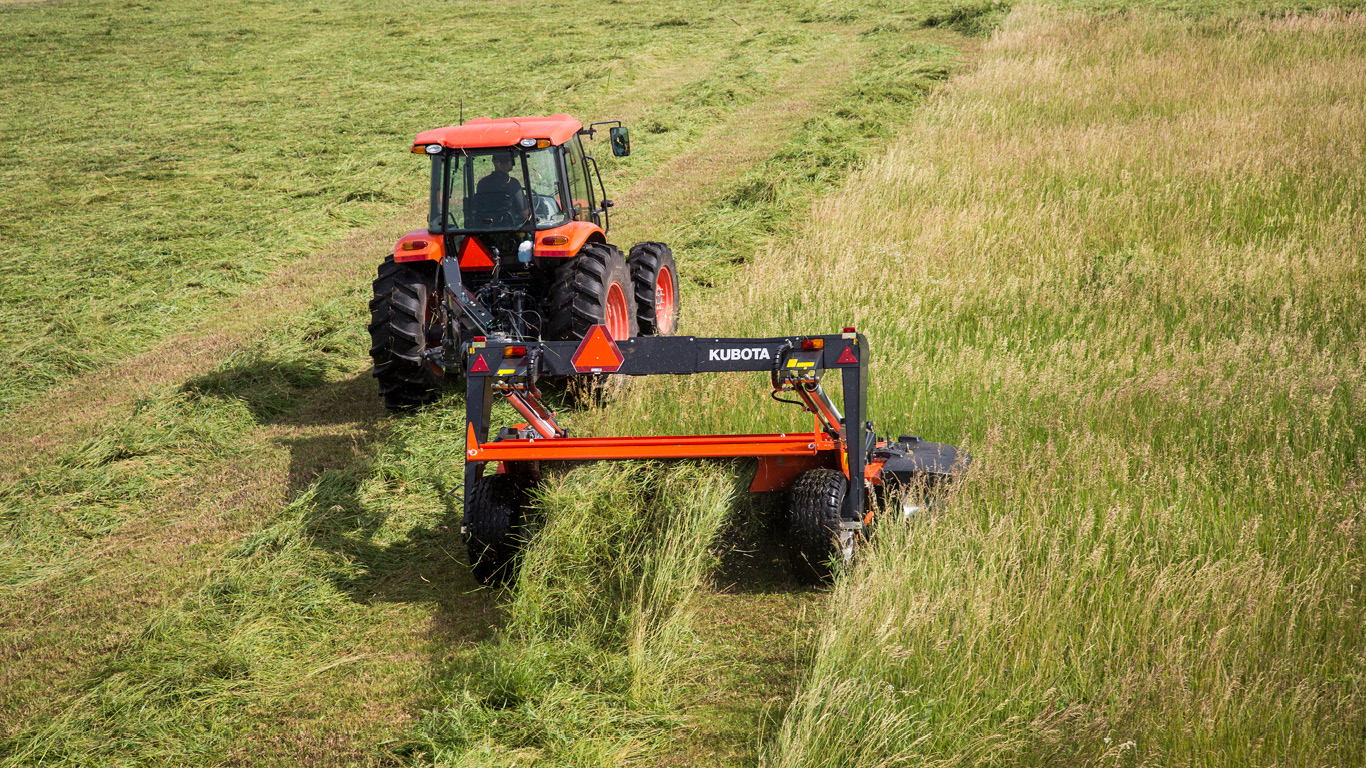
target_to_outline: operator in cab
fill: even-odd
[[[528,209],[521,182],[510,174],[515,163],[511,152],[500,152],[491,156],[494,169],[477,183],[477,193],[481,195],[504,195],[508,203],[508,210],[525,215]]]

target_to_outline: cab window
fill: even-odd
[[[579,137],[575,136],[566,144],[566,164],[569,180],[573,218],[577,220],[589,220],[591,216],[591,202],[588,171]]]
[[[525,153],[525,159],[531,191],[531,202],[536,219],[536,228],[544,228],[556,226],[566,223],[569,219],[568,210],[564,203],[556,162],[555,152],[551,147]]]

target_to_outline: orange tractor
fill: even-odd
[[[591,327],[602,324],[616,341],[644,335],[671,335],[677,328],[679,308],[678,274],[672,251],[660,242],[637,242],[625,255],[607,240],[612,202],[605,193],[595,159],[584,151],[582,137],[594,138],[600,126],[609,125],[610,147],[615,157],[630,155],[629,133],[617,120],[585,125],[566,114],[544,117],[482,118],[417,134],[411,151],[431,159],[430,212],[426,228],[405,234],[379,268],[370,305],[373,371],[386,407],[401,410],[434,401],[445,376],[464,374],[465,344],[477,337],[554,341],[583,339]]]
[[[371,305],[374,370],[386,406],[400,410],[432,401],[445,376],[463,376],[465,392],[464,513],[460,524],[472,569],[480,583],[501,584],[511,578],[530,529],[531,489],[542,480],[541,462],[754,458],[753,492],[788,492],[788,549],[794,574],[801,582],[820,583],[853,558],[854,548],[881,508],[917,515],[929,490],[954,477],[971,459],[954,447],[903,434],[896,441],[878,436],[868,418],[869,341],[852,326],[837,334],[755,338],[677,337],[678,277],[672,252],[660,242],[637,243],[625,255],[606,240],[610,208],[594,159],[585,154],[580,139],[597,131],[567,116],[482,119],[418,134],[411,150],[431,157],[431,200],[428,227],[405,235],[379,269]],[[767,372],[771,398],[797,406],[814,418],[782,433],[570,437],[536,386],[539,378],[600,380],[602,376],[694,375],[719,372]],[[614,156],[629,155],[629,134],[613,120],[609,140]],[[518,424],[494,424],[493,403],[505,402],[523,419]],[[827,395],[822,382],[828,372],[839,378],[841,404]]]

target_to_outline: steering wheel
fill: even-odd
[[[542,222],[547,221],[554,220],[560,217],[562,213],[558,202],[554,195],[550,195],[534,194],[534,209],[537,220]]]

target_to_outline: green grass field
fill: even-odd
[[[8,422],[0,457],[0,757],[4,765],[1069,765],[1366,765],[1366,474],[1365,262],[1366,15],[1269,3],[1070,6],[662,3],[478,4],[68,3],[0,5],[0,296],[0,397]],[[455,529],[464,426],[459,393],[406,418],[383,413],[370,380],[365,306],[374,269],[394,238],[424,220],[425,173],[405,144],[418,129],[456,122],[461,98],[466,115],[553,112],[628,119],[636,153],[602,168],[620,208],[613,239],[672,242],[684,273],[685,334],[823,333],[854,322],[872,341],[875,422],[970,448],[975,467],[928,519],[883,527],[831,590],[800,589],[785,574],[777,499],[748,496],[745,462],[601,465],[554,473],[538,496],[539,525],[514,590],[477,590]],[[731,376],[698,388],[676,380],[641,380],[613,402],[569,414],[576,434],[764,430],[796,423],[753,377]]]

